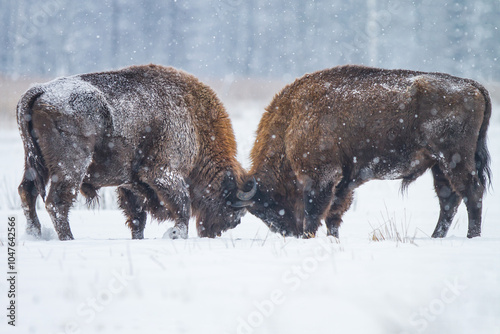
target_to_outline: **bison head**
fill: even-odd
[[[253,176],[246,183],[242,190],[238,191],[236,195],[239,200],[236,204],[246,207],[250,213],[261,219],[270,229],[271,231],[282,234],[283,236],[300,235],[302,230],[302,219],[294,214],[301,211],[296,208],[297,204],[300,205],[301,201],[297,201],[299,195],[295,186],[289,189],[285,188],[291,184],[281,184],[279,187],[269,186],[265,181],[264,177]]]
[[[202,189],[190,189],[196,193],[193,204],[193,210],[196,216],[198,233],[200,237],[213,237],[220,236],[222,232],[235,227],[241,222],[241,218],[246,212],[246,208],[252,204],[251,198],[255,195],[256,189],[256,184],[247,192],[240,190],[237,184],[242,184],[237,180],[242,178],[235,177],[233,172],[227,170],[220,178],[220,182],[213,182]]]

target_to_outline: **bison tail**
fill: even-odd
[[[17,106],[17,122],[22,139],[25,151],[25,178],[34,182],[36,188],[43,199],[45,199],[45,187],[47,183],[48,173],[40,148],[33,132],[32,115],[32,108],[35,102],[44,92],[40,86],[36,86],[29,89],[21,98]]]
[[[474,81],[474,86],[481,91],[484,97],[485,101],[485,107],[482,125],[481,125],[478,138],[475,155],[475,159],[476,167],[479,179],[482,185],[485,189],[489,186],[491,186],[491,178],[492,178],[490,166],[490,155],[487,146],[487,141],[486,134],[488,127],[491,114],[492,108],[490,97],[488,91],[481,85],[475,82]]]

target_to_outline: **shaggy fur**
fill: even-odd
[[[461,199],[466,203],[469,215],[468,237],[480,236],[482,195],[490,177],[489,156],[486,144],[486,133],[491,112],[491,105],[488,92],[477,82],[440,73],[429,73],[401,70],[387,70],[357,66],[342,66],[306,75],[287,86],[274,98],[260,122],[254,147],[251,153],[252,165],[248,180],[255,178],[258,183],[258,191],[254,198],[254,205],[248,208],[250,212],[263,220],[273,231],[287,235],[310,237],[315,235],[321,220],[325,219],[329,235],[337,236],[342,216],[351,204],[354,189],[367,181],[377,179],[403,179],[403,189],[430,168],[434,176],[435,187],[441,207],[441,212],[433,237],[445,237]]]
[[[87,74],[62,78],[32,87],[20,99],[17,110],[18,122],[25,149],[25,174],[19,190],[28,224],[27,229],[30,234],[40,236],[40,224],[35,211],[36,197],[40,194],[44,199],[60,240],[73,239],[68,222],[68,212],[79,191],[90,200],[95,199],[99,188],[107,186],[118,186],[119,203],[125,214],[133,238],[142,238],[147,212],[160,221],[175,219],[175,227],[169,230],[170,238],[187,237],[188,222],[191,215],[196,217],[199,236],[214,237],[238,224],[246,209],[232,207],[230,203],[237,202],[236,191],[241,184],[244,172],[236,159],[236,145],[231,123],[225,110],[213,91],[191,75],[172,68],[149,65],[131,67],[117,71]],[[51,184],[47,195],[45,188],[47,184]]]

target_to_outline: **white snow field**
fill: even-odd
[[[90,210],[77,203],[69,218],[75,241],[58,241],[52,225],[41,204],[38,212],[43,226],[44,240],[34,240],[24,234],[25,220],[19,205],[17,187],[22,177],[23,153],[21,140],[15,128],[0,130],[0,266],[1,270],[0,291],[0,333],[160,333],[211,334],[378,333],[382,334],[453,333],[500,334],[500,119],[498,106],[494,109],[489,132],[489,148],[492,159],[493,187],[484,199],[482,238],[467,239],[467,215],[463,203],[447,237],[439,240],[430,238],[439,214],[438,201],[434,193],[430,173],[426,174],[410,186],[407,194],[400,194],[400,181],[373,181],[357,189],[354,204],[344,218],[339,240],[327,236],[324,226],[315,239],[305,240],[281,237],[271,233],[259,219],[247,213],[238,227],[215,239],[199,239],[192,222],[188,240],[168,240],[161,237],[173,223],[147,222],[144,240],[132,240],[123,216],[109,200],[111,192],[105,191],[105,208]],[[239,158],[245,167],[249,166],[248,156],[265,103],[239,101],[226,106],[232,118],[239,147]],[[7,224],[9,215],[17,215],[18,243],[16,253],[17,274],[15,327],[8,325],[10,284],[7,280]],[[384,224],[398,230],[403,240],[372,241],[373,230]]]

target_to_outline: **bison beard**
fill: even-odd
[[[342,216],[351,204],[354,189],[369,180],[382,179],[403,179],[403,189],[427,170],[431,168],[441,211],[433,237],[445,237],[461,200],[465,202],[469,216],[468,237],[480,236],[482,195],[490,180],[489,155],[486,145],[486,133],[491,112],[491,105],[488,92],[477,82],[440,73],[429,73],[401,70],[387,70],[357,66],[342,66],[306,75],[287,86],[274,98],[260,122],[255,143],[251,153],[252,165],[249,177],[257,179],[258,187],[249,211],[264,221],[270,229],[281,234],[308,237],[314,236],[322,219],[326,222],[328,234],[337,237]]]
[[[187,238],[189,217],[196,216],[198,233],[201,237],[214,237],[238,224],[246,209],[236,195],[244,173],[236,158],[236,145],[231,124],[226,111],[212,90],[192,76],[172,68],[149,65],[136,66],[113,72],[94,73],[62,78],[43,84],[36,85],[25,93],[18,103],[17,118],[25,150],[25,173],[19,189],[29,234],[40,236],[41,228],[35,209],[36,197],[41,194],[60,240],[74,239],[68,221],[68,212],[79,191],[90,201],[97,198],[97,189],[107,186],[118,186],[118,197],[134,239],[142,239],[147,213],[159,220],[174,219],[176,225],[167,232],[171,238]],[[50,184],[47,195],[45,189]]]

